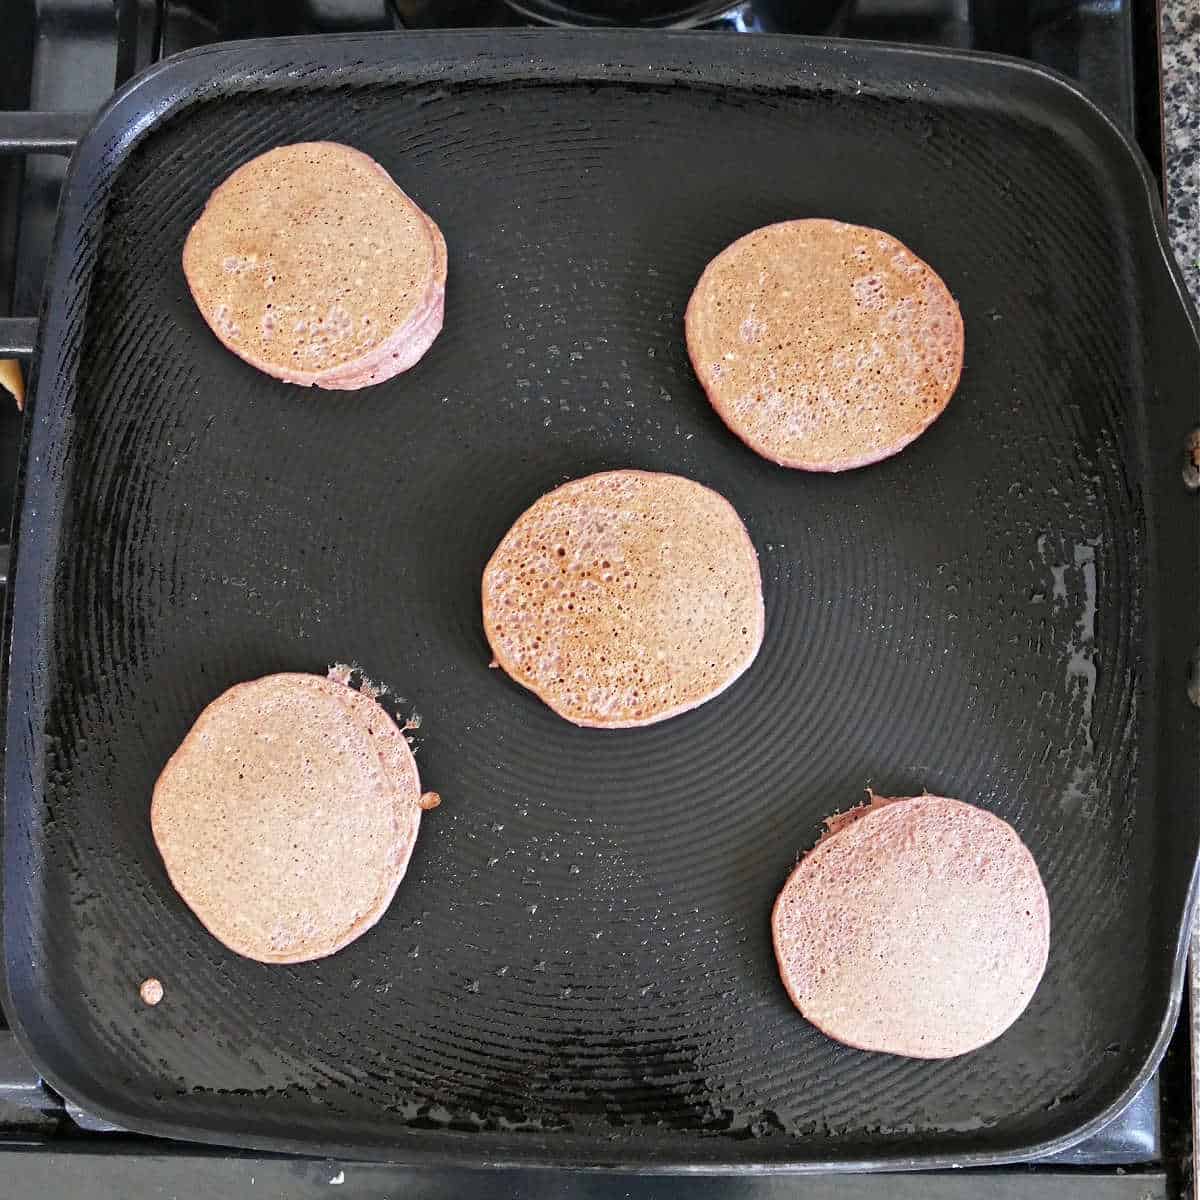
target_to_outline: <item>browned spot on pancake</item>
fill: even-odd
[[[152,831],[172,883],[206,928],[229,949],[262,962],[299,962],[333,953],[370,928],[386,910],[405,872],[419,828],[421,791],[416,763],[400,730],[378,703],[342,684],[314,675],[280,674],[232,687],[204,710],[157,780],[151,808]]]
[[[963,360],[963,327],[957,304],[938,275],[897,240],[878,230],[826,220],[787,221],[758,229],[735,242],[708,264],[689,301],[685,322],[689,357],[708,398],[730,429],[761,455],[781,465],[817,471],[836,471],[866,465],[896,453],[925,430],[944,409],[958,382]]]
[[[739,517],[727,500],[696,482],[674,475],[629,470],[602,473],[568,483],[541,498],[515,522],[488,563],[483,580],[484,628],[498,665],[565,718],[581,725],[613,728],[646,725],[691,709],[723,691],[751,664],[763,639],[763,604],[757,554]]]
[[[830,819],[828,833],[794,870],[775,903],[772,920],[775,951],[785,988],[804,1016],[829,1036],[854,1047],[922,1058],[950,1057],[978,1048],[999,1036],[1024,1011],[1044,972],[1049,947],[1049,905],[1035,861],[1012,828],[995,815],[956,800],[926,795],[912,798],[873,797],[871,803]]]
[[[446,248],[439,229],[377,163],[358,150],[331,142],[283,145],[247,162],[217,188],[189,234],[182,255],[187,282],[204,319],[227,347],[257,368],[291,383],[343,389],[366,386],[404,371],[420,358],[441,329],[446,273]]]

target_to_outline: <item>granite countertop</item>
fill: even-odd
[[[1200,307],[1200,2],[1196,0],[1162,0],[1162,45],[1163,103],[1167,206],[1172,245],[1194,299]]]
[[[1161,35],[1164,150],[1165,154],[1167,215],[1172,246],[1194,300],[1200,308],[1200,0],[1162,0],[1162,24]],[[1192,1067],[1193,1172],[1200,1177],[1200,1002],[1200,920],[1193,925],[1189,973]]]

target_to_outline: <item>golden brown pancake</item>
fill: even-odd
[[[749,667],[762,642],[764,615],[758,557],[740,518],[728,502],[707,487],[674,475],[623,469],[594,475],[565,484],[540,499],[517,520],[492,556],[483,576],[483,616],[486,635],[499,665],[563,717],[579,725],[612,728],[647,725],[692,709],[722,692]]]
[[[1048,900],[1034,859],[1013,829],[996,815],[953,799],[924,795],[912,798],[882,799],[829,820],[827,834],[798,864],[777,899],[772,918],[775,951],[784,985],[800,1013],[830,1037],[853,1047],[919,1058],[946,1058],[969,1052],[995,1039],[1017,1019],[1035,992],[1047,962],[1050,922]]]
[[[922,433],[943,411],[958,383],[963,359],[963,326],[957,305],[939,275],[898,241],[882,231],[828,220],[809,219],[783,222],[758,229],[734,242],[707,265],[692,295],[685,316],[687,346],[695,372],[716,412],[733,432],[759,454],[781,465],[813,471],[839,471],[870,464],[896,453]]]
[[[447,259],[442,232],[374,160],[356,149],[328,141],[280,146],[244,164],[214,191],[183,246],[183,270],[201,315],[222,343],[244,360],[279,379],[298,384],[345,390],[383,381],[413,366],[431,345],[442,326]]]
[[[233,951],[263,963],[304,962],[334,953],[369,929],[383,915],[404,875],[416,839],[421,815],[418,771],[406,739],[385,711],[373,700],[340,683],[308,674],[278,674],[234,686],[204,710],[157,780],[151,808],[152,831],[172,884],[211,934]]]

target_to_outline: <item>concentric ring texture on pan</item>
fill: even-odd
[[[30,860],[29,936],[40,949],[36,983],[54,1004],[25,1016],[53,1077],[130,1122],[217,1140],[351,1146],[362,1154],[738,1164],[1007,1152],[1073,1130],[1126,1088],[1162,1016],[1132,981],[1158,977],[1171,919],[1149,898],[1158,827],[1139,756],[1155,701],[1135,661],[1158,645],[1145,617],[1146,515],[1134,486],[1143,393],[1120,289],[1141,286],[1100,159],[960,94],[952,120],[927,103],[795,88],[789,92],[544,84],[515,87],[304,86],[201,101],[148,137],[116,179],[79,351],[45,693],[45,843]],[[146,814],[154,778],[205,702],[239,680],[356,659],[420,709],[416,754],[423,782],[445,800],[417,843],[403,888],[378,926],[333,958],[301,967],[265,967],[221,950],[175,897],[155,853]],[[868,782],[880,792],[964,795],[1010,822],[1038,859],[1056,930],[1043,985],[1015,1027],[973,1056],[932,1064],[837,1047],[797,1015],[779,982],[770,941],[770,904],[824,816],[861,799]],[[686,716],[642,730],[577,730],[489,664],[478,604],[482,567],[516,515],[564,479],[623,466],[684,474],[720,492],[743,517],[760,556],[767,618],[762,654],[728,692]],[[683,308],[704,264],[745,230],[812,212],[890,230],[943,275],[966,319],[967,367],[952,406],[898,458],[842,477],[810,477],[765,463],[725,430],[693,377],[682,335]],[[444,332],[416,368],[380,386],[330,399],[270,380],[221,348],[196,313],[177,265],[179,246],[212,188],[242,161],[282,141],[323,138],[359,146],[418,196],[453,248]],[[154,973],[169,999],[146,1011],[136,984]]]

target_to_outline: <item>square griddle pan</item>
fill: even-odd
[[[1198,715],[1188,700],[1188,664],[1200,641],[1200,518],[1180,468],[1200,411],[1200,349],[1144,163],[1106,116],[1065,81],[1022,63],[946,52],[768,37],[495,31],[237,43],[163,62],[116,97],[78,149],[64,196],[26,439],[10,610],[3,888],[7,1012],[21,1042],[51,1084],[102,1118],[150,1134],[287,1151],[425,1162],[681,1170],[872,1169],[1003,1162],[1060,1150],[1112,1118],[1157,1064],[1177,1013],[1200,830]],[[425,820],[408,876],[383,921],[339,955],[303,966],[264,966],[229,953],[205,933],[168,884],[147,823],[152,783],[202,707],[230,684],[276,670],[319,670],[355,661],[419,712],[418,763],[445,803]],[[863,1053],[830,1042],[795,1012],[778,980],[767,924],[775,893],[827,814],[859,802],[867,786],[892,796],[927,790],[972,800],[1013,823],[1042,867],[1053,915],[1051,961],[1033,1003],[1009,1032],[976,1054],[937,1063]],[[570,477],[621,466],[685,473],[720,491],[744,517],[762,561],[768,628],[757,663],[729,692],[693,713],[638,731],[578,730],[489,666],[479,607],[480,570],[509,524],[534,498]],[[769,222],[814,214],[888,229],[941,272],[966,317],[966,373],[945,415],[900,457],[838,477],[775,468],[726,433],[688,368],[681,314],[705,262],[739,235]],[[277,383],[223,350],[200,319],[180,273],[181,243],[211,190],[239,164],[278,143],[329,137],[375,156],[443,227],[451,256],[445,330],[418,367],[383,385],[338,395]],[[162,978],[167,998],[151,1010],[137,996],[144,977]]]

